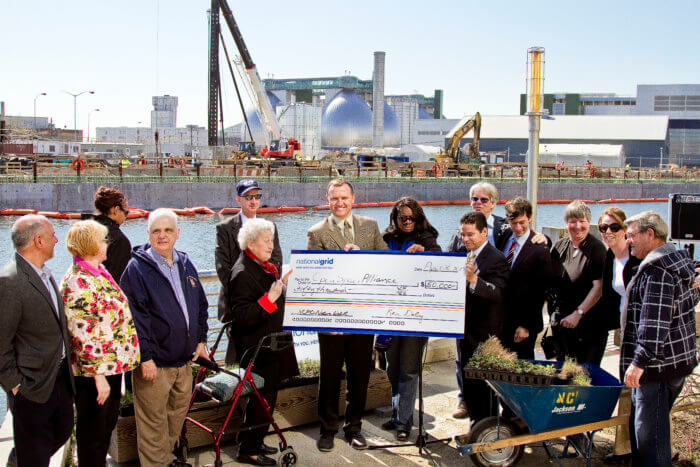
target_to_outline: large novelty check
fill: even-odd
[[[293,269],[287,286],[285,312],[283,327],[290,330],[314,330],[319,331],[454,337],[463,337],[465,311],[465,255],[457,253],[410,253],[390,251],[312,251],[292,250],[290,265]]]

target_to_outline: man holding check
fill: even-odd
[[[370,372],[372,368],[372,351],[374,335],[370,334],[319,333],[320,361],[320,375],[318,411],[321,422],[321,436],[317,443],[318,450],[327,452],[333,449],[335,435],[339,427],[339,397],[342,367],[345,362],[347,375],[347,403],[344,426],[345,438],[354,449],[367,449],[367,443],[361,432],[362,413],[365,406]],[[343,179],[334,179],[327,186],[327,198],[331,212],[329,217],[310,228],[307,233],[307,250],[388,250],[377,225],[377,222],[373,219],[352,214],[352,206],[356,198],[352,185]]]

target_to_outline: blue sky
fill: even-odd
[[[700,80],[700,28],[696,27],[700,11],[699,1],[489,1],[328,1],[309,0],[256,2],[228,0],[262,78],[338,76],[348,71],[361,79],[371,79],[374,50],[386,51],[386,94],[420,93],[431,96],[435,88],[444,89],[445,116],[455,118],[478,111],[484,114],[518,114],[520,92],[524,92],[526,48],[536,45],[546,47],[545,92],[610,92],[634,96],[637,84],[696,83]],[[207,123],[207,0],[122,0],[114,2],[77,0],[62,2],[38,0],[30,2],[2,2],[0,94],[9,115],[33,115],[33,98],[42,91],[48,94],[37,99],[37,115],[52,117],[57,127],[73,126],[73,98],[61,91],[95,90],[95,94],[78,97],[78,127],[86,129],[89,110],[100,108],[89,118],[93,134],[95,126],[149,125],[152,95],[167,94],[179,96],[178,126]],[[240,114],[228,72],[222,66],[226,126],[240,121]],[[225,29],[229,51],[235,46]]]

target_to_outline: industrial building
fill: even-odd
[[[550,115],[661,115],[668,116],[668,133],[667,156],[663,161],[681,166],[700,166],[700,84],[661,84],[659,85],[637,85],[637,96],[621,96],[611,93],[556,93],[544,95],[544,107]],[[525,94],[520,95],[520,115],[525,114]]]
[[[155,143],[155,133],[157,130],[159,143],[158,152],[163,155],[191,155],[197,147],[207,146],[207,129],[196,125],[188,125],[184,127],[177,128],[177,115],[178,97],[167,95],[162,96],[152,96],[151,127],[96,127],[96,139],[100,142],[143,145],[144,151],[148,156],[156,152]]]
[[[598,150],[588,146],[581,150],[578,160],[582,165],[594,154],[606,154],[607,145],[623,146],[612,158],[606,161],[622,160],[620,154],[624,154],[624,163],[636,167],[657,167],[667,163],[667,151],[669,128],[669,117],[662,115],[616,115],[608,116],[566,115],[552,115],[543,117],[541,121],[540,146],[551,144],[562,145],[599,145]],[[492,115],[482,115],[480,150],[483,153],[497,152],[506,154],[502,156],[503,162],[525,162],[528,148],[528,116]],[[465,117],[454,126],[447,139],[469,118]],[[566,151],[568,162],[572,161],[571,146]],[[469,143],[470,138],[465,138],[461,143],[463,147]],[[496,159],[487,162],[498,162]],[[611,166],[609,162],[604,166]]]

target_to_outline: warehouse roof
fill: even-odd
[[[581,140],[615,140],[626,141],[630,140],[661,141],[666,139],[669,116],[607,115],[597,115],[593,116],[579,115],[557,115],[542,117],[541,122],[540,139]],[[480,135],[482,139],[528,139],[528,116],[512,115],[484,115],[482,119],[481,131]],[[466,116],[448,133],[447,138],[451,137],[455,131],[467,121],[472,116]]]

